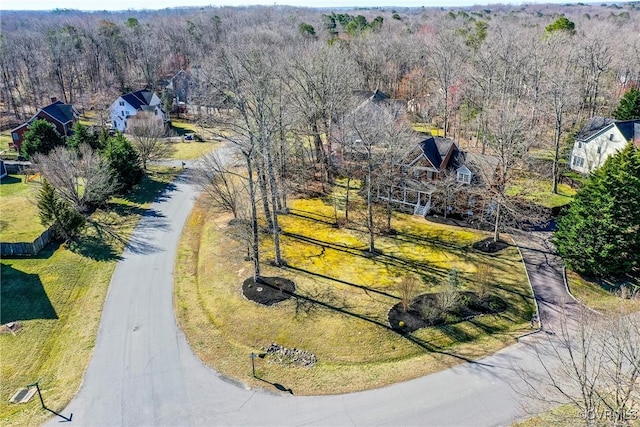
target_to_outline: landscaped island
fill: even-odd
[[[288,214],[278,216],[282,234],[282,252],[287,267],[275,268],[264,261],[261,281],[253,282],[252,262],[246,260],[246,245],[233,238],[239,226],[229,215],[210,212],[205,203],[199,203],[187,223],[176,262],[176,310],[180,325],[197,355],[222,374],[255,386],[282,385],[296,394],[333,394],[378,387],[437,371],[462,362],[482,357],[514,342],[514,338],[528,331],[534,310],[531,292],[517,248],[511,246],[491,255],[474,249],[472,245],[488,236],[483,232],[433,223],[422,218],[394,213],[392,224],[394,232],[376,238],[376,256],[367,253],[367,233],[354,222],[339,229],[334,223],[334,206],[328,197],[293,200]],[[415,311],[412,304],[430,300],[437,319],[418,328],[393,323],[393,313],[409,314]],[[309,353],[318,359],[312,367],[280,362],[268,349],[272,344]],[[409,275],[417,279],[408,296],[402,289],[401,280]],[[269,255],[272,241],[266,232],[261,240],[261,251]],[[256,375],[262,381],[252,380],[251,353],[263,356],[254,360]],[[410,308],[404,313],[401,302],[409,298]],[[274,304],[271,296],[283,296]],[[449,301],[443,301],[440,295],[449,295]],[[260,302],[260,293],[269,294]],[[441,310],[447,303],[450,312]]]

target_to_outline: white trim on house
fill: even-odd
[[[569,160],[569,167],[573,170],[587,174],[602,166],[608,157],[623,149],[629,142],[625,137],[617,126],[615,121],[605,126],[592,135],[585,139],[576,139]]]
[[[459,167],[456,171],[457,174],[456,179],[458,183],[469,184],[471,183],[472,173],[467,167],[463,165],[463,166]]]
[[[110,109],[110,116],[112,128],[121,132],[125,132],[128,122],[128,118],[137,114],[142,109],[137,109],[134,107],[121,96],[120,95],[113,103]],[[149,106],[154,107],[154,115],[165,122],[166,119],[165,114],[161,107],[161,99],[153,92]]]

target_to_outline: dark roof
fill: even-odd
[[[483,175],[488,176],[494,173],[498,169],[499,163],[499,159],[493,156],[467,152],[459,152],[455,162],[455,167],[456,169],[462,166],[465,166],[476,174],[480,173]]]
[[[454,141],[448,138],[438,137],[431,136],[421,142],[420,145],[424,154],[434,167],[439,170],[447,166],[442,164],[447,154],[453,145],[454,153],[452,153],[452,158],[456,154],[457,148]]]
[[[72,121],[74,117],[74,112],[71,104],[65,104],[61,101],[57,101],[41,109],[43,111],[52,117],[59,122],[63,124],[67,123]]]
[[[358,98],[362,100],[370,100],[375,103],[377,103],[391,99],[390,96],[377,89],[373,92],[369,91],[354,91],[353,94]]]
[[[576,139],[582,141],[586,141],[613,124],[614,126],[618,128],[626,140],[632,140],[635,136],[635,125],[640,123],[640,119],[633,120],[619,121],[594,115],[576,135]]]
[[[634,119],[636,120],[619,121],[615,121],[615,125],[620,131],[624,137],[627,141],[632,140],[635,138],[639,138],[640,136],[635,134],[636,132],[635,128],[640,124],[640,119]]]
[[[148,106],[152,100],[153,94],[151,91],[147,90],[138,90],[140,91],[132,92],[122,95],[123,100],[124,100],[137,110],[140,110],[142,106]]]
[[[577,134],[575,138],[583,141],[588,139],[595,134],[606,127],[613,123],[615,121],[612,119],[606,118],[599,116],[595,116],[590,119],[587,122]]]

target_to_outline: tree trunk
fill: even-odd
[[[375,253],[374,224],[373,218],[372,183],[372,174],[373,168],[371,156],[372,156],[371,147],[368,147],[367,151],[368,151],[367,179],[367,222],[369,233],[369,251],[371,254]]]
[[[345,221],[348,222],[349,220],[349,205],[350,187],[350,183],[351,179],[349,176],[347,179],[346,185],[346,189],[345,208]]]
[[[265,171],[264,160],[258,160],[257,170],[258,178],[258,183],[260,191],[263,209],[267,223],[267,228],[269,232],[273,232],[273,222],[271,212],[269,205],[269,195],[267,187],[267,179]]]
[[[278,189],[275,177],[275,173],[271,151],[271,143],[269,138],[266,148],[267,165],[269,180],[273,219],[272,222],[273,226],[274,256],[274,264],[277,266],[282,266],[282,262],[280,246],[280,231],[278,223],[277,202]]]
[[[251,159],[252,153],[247,153],[245,157],[247,163],[250,203],[251,214],[252,234],[251,238],[252,258],[251,256],[254,266],[254,281],[257,281],[260,276],[259,242],[259,238],[256,203],[254,179],[253,176],[253,164]]]
[[[556,122],[554,140],[554,158],[552,170],[553,188],[553,194],[558,194],[559,170],[559,159],[560,139],[561,127],[562,121],[561,116],[558,116]]]
[[[501,206],[498,202],[496,209],[496,216],[494,230],[494,234],[493,238],[494,242],[498,243],[500,236],[499,232],[500,214]]]

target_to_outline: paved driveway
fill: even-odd
[[[133,242],[125,252],[112,278],[103,313],[94,353],[79,392],[62,414],[73,413],[73,425],[181,426],[236,425],[449,425],[462,426],[507,425],[524,416],[525,399],[513,390],[521,382],[513,367],[532,369],[536,364],[522,341],[486,358],[414,380],[380,389],[344,395],[303,397],[252,390],[223,378],[205,366],[194,356],[175,320],[172,304],[173,268],[177,243],[184,223],[194,203],[195,191],[186,171],[152,206],[135,231]],[[532,273],[532,281],[540,291],[540,302],[546,313],[557,311],[558,299],[556,269],[549,264]],[[528,269],[535,269],[540,261],[532,247],[531,257],[526,248],[524,252]],[[58,425],[58,419],[52,419],[48,425]]]

